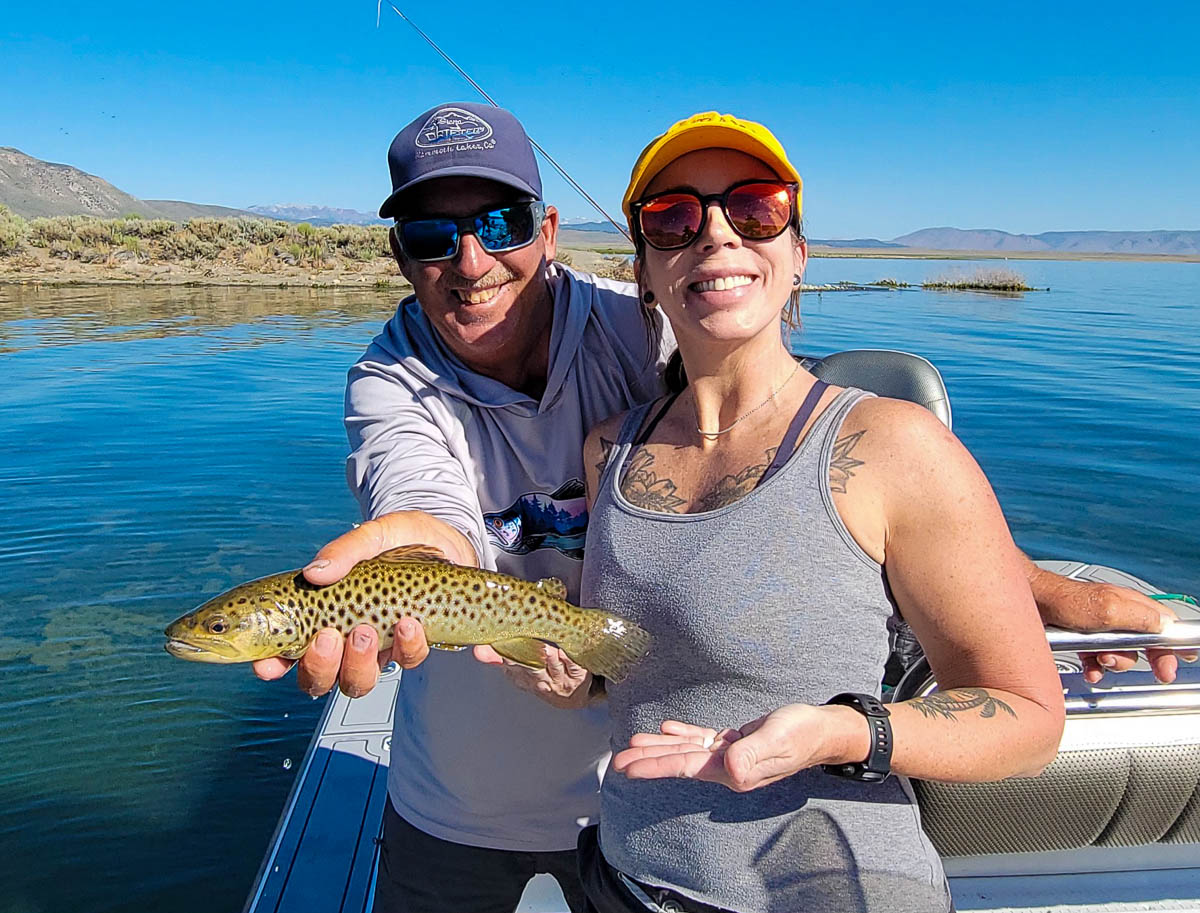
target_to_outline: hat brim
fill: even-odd
[[[794,167],[774,149],[742,130],[717,123],[695,125],[666,139],[658,148],[651,150],[649,157],[639,163],[640,173],[636,181],[627,191],[622,208],[627,218],[631,217],[631,204],[640,198],[654,178],[672,162],[691,152],[709,148],[730,149],[747,154],[764,162],[783,180],[802,184],[801,177]]]
[[[429,174],[420,176],[396,189],[381,205],[378,214],[381,219],[395,218],[400,198],[408,191],[418,185],[431,180],[450,177],[474,177],[492,181],[515,189],[536,199],[540,199],[540,194],[531,186],[513,175],[501,170],[477,166],[467,166],[448,167]]]

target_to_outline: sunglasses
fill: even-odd
[[[496,208],[463,218],[441,217],[397,220],[395,229],[400,245],[406,256],[415,261],[428,263],[451,259],[459,253],[461,240],[464,234],[474,234],[482,248],[490,253],[501,253],[519,249],[533,243],[546,216],[546,204],[541,201],[527,201]]]
[[[675,250],[685,248],[704,230],[710,204],[718,201],[726,220],[738,235],[748,240],[763,241],[772,239],[782,234],[793,221],[798,184],[790,182],[751,180],[733,184],[721,194],[702,195],[691,189],[675,190],[653,195],[631,205],[637,231],[651,247],[660,250]]]

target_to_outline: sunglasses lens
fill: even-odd
[[[648,200],[638,213],[640,231],[649,244],[660,249],[672,249],[687,246],[696,236],[702,223],[703,213],[701,201],[693,194],[667,194]]]
[[[495,252],[518,248],[531,242],[539,225],[535,227],[532,205],[519,205],[492,210],[475,218],[475,233],[481,245],[488,251]]]
[[[729,193],[726,206],[726,212],[733,227],[743,236],[752,240],[773,238],[782,233],[790,221],[792,212],[791,197],[788,188],[777,183],[754,183],[740,186]]]
[[[405,253],[414,260],[423,261],[439,260],[453,256],[458,248],[458,230],[454,221],[439,219],[422,219],[401,223],[400,229],[402,243]]]

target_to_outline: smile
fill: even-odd
[[[754,281],[753,277],[744,275],[736,275],[732,276],[720,277],[690,284],[689,289],[694,292],[724,291],[748,285]]]
[[[455,290],[455,294],[464,302],[470,304],[475,305],[487,303],[497,296],[504,287],[504,284],[473,290],[461,289]]]

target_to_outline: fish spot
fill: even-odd
[[[294,629],[289,627],[290,628],[286,629],[286,634],[290,636],[294,634]]]
[[[237,599],[237,604],[242,605],[246,604],[247,601],[245,597],[241,597]]]
[[[474,621],[476,618],[476,613],[473,609],[469,615],[470,620]]]
[[[529,604],[531,605],[535,605],[537,604],[537,600],[536,596],[530,596],[528,600]]]
[[[472,585],[472,592],[479,592],[481,589],[481,584],[477,582]]]
[[[380,620],[380,617],[378,613],[374,613],[370,616],[373,624],[379,624]]]

